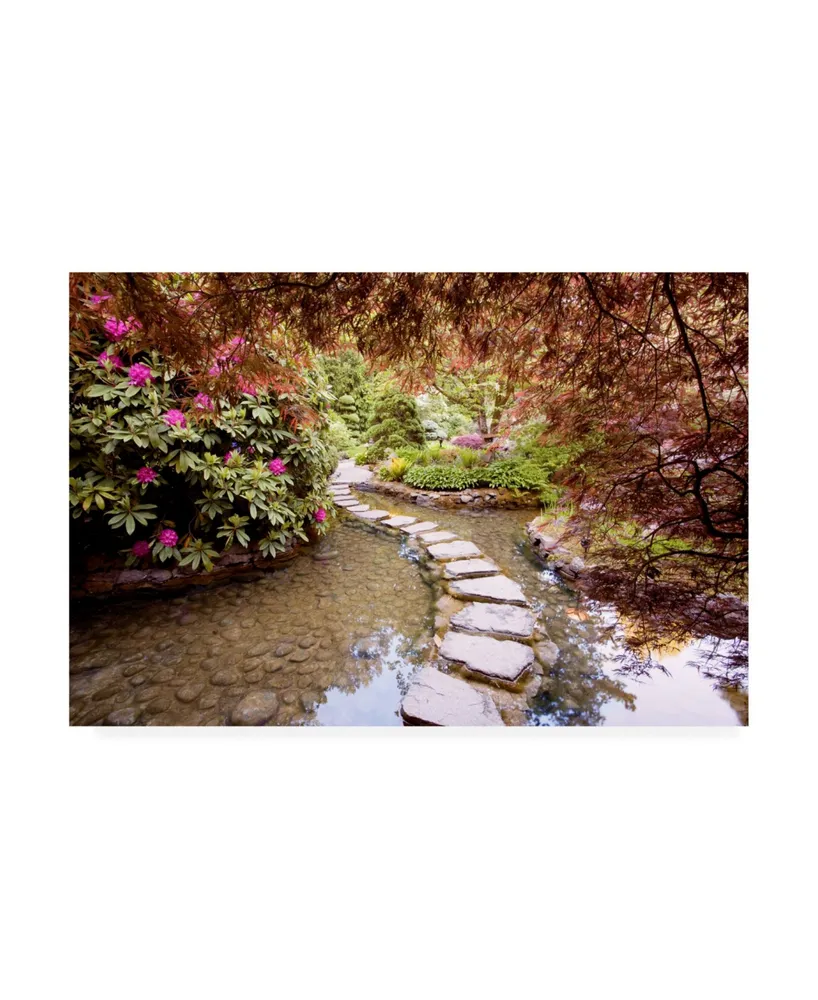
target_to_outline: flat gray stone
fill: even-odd
[[[361,512],[355,510],[355,512],[360,518],[368,520],[378,520],[389,517],[389,512],[384,510],[368,510]]]
[[[233,710],[230,718],[233,725],[260,725],[270,720],[278,710],[278,696],[272,691],[265,690],[252,692],[243,697]]]
[[[471,603],[451,617],[451,624],[456,630],[467,633],[490,633],[518,638],[531,638],[537,619],[529,610],[509,605],[494,605],[486,603]]]
[[[453,540],[458,536],[452,532],[443,530],[441,531],[434,531],[421,534],[416,536],[421,540],[424,545],[430,545],[435,543]]]
[[[460,579],[495,574],[500,572],[500,567],[490,559],[482,558],[459,560],[447,563],[444,568],[444,576],[448,579]]]
[[[458,540],[456,541],[435,544],[429,546],[428,551],[433,558],[440,561],[444,561],[468,558],[482,555],[481,551],[473,542]]]
[[[416,675],[401,703],[401,713],[404,719],[410,722],[436,726],[500,726],[504,724],[494,703],[486,693],[478,691],[462,679],[450,676],[432,667],[424,667]]]
[[[334,500],[335,505],[341,507],[349,509],[354,506],[359,506],[359,500],[352,498],[344,500],[345,499],[338,499]]]
[[[527,602],[519,584],[504,576],[494,576],[470,580],[452,581],[449,585],[450,594],[457,598],[472,598],[488,601],[526,606]]]
[[[363,504],[354,504],[356,505],[346,507],[350,512],[357,513],[361,513],[369,510],[370,509],[369,505]]]
[[[405,525],[414,523],[417,519],[413,517],[397,515],[382,522],[384,524],[390,527],[401,527]]]
[[[534,653],[530,646],[511,640],[502,640],[489,637],[469,635],[449,630],[444,637],[438,654],[445,659],[463,664],[471,671],[492,679],[514,682],[533,664]]]
[[[402,527],[401,530],[407,534],[414,535],[424,531],[430,531],[433,529],[438,527],[437,523],[427,521],[423,521],[415,524]]]

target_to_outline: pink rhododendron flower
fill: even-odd
[[[315,513],[314,518],[320,523],[324,521],[327,516],[327,511],[323,508],[319,508]]]
[[[208,371],[209,376],[217,376],[220,374],[221,370],[218,364],[214,364]]]
[[[156,471],[147,466],[143,466],[137,471],[136,476],[137,480],[141,483],[149,483],[156,479],[157,475]]]
[[[144,386],[153,379],[150,367],[141,363],[133,363],[129,369],[130,381],[132,385],[139,386]]]
[[[104,367],[106,363],[111,364],[113,368],[120,369],[123,367],[121,359],[119,355],[110,355],[104,350],[97,358],[99,365]]]
[[[124,322],[112,317],[105,321],[104,327],[110,340],[119,341],[130,331],[128,325]]]
[[[286,470],[286,464],[279,458],[274,458],[268,465],[269,470],[274,474],[277,475],[283,474]]]
[[[100,294],[95,294],[90,297],[91,302],[96,305],[111,298],[111,294],[98,295]]]
[[[230,451],[225,454],[224,459],[224,463],[227,464],[234,456],[234,451]]]
[[[208,395],[204,393],[198,393],[195,398],[194,402],[197,408],[211,410],[213,409],[213,405],[212,401]]]
[[[147,541],[139,540],[132,545],[132,551],[134,555],[140,558],[143,558],[149,555],[151,550],[150,545]]]
[[[183,428],[186,427],[186,419],[184,414],[181,410],[175,409],[171,409],[165,414],[163,418],[168,425],[171,426],[177,425]]]
[[[160,532],[158,537],[161,544],[171,548],[175,547],[178,541],[178,535],[173,529],[165,529]]]
[[[239,336],[235,336],[230,341],[230,346],[240,346],[246,342],[245,338]]]

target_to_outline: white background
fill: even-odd
[[[2,23],[4,121],[2,370],[3,770],[3,975],[11,998],[410,997],[806,997],[808,953],[814,949],[815,800],[815,153],[813,11],[807,4],[687,3],[168,3],[108,3],[9,6]],[[68,270],[397,270],[581,270],[749,270],[751,274],[753,543],[750,728],[743,731],[515,731],[474,736],[448,732],[69,730],[67,696],[66,297]]]

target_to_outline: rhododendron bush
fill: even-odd
[[[254,362],[265,361],[279,374],[275,385],[261,375],[242,374],[247,353],[240,337],[224,338],[214,365],[204,351],[201,367],[177,368],[169,357],[147,347],[143,335],[129,347],[130,336],[139,329],[132,318],[107,315],[105,298],[97,296],[99,326],[84,334],[82,348],[74,337],[70,359],[70,493],[73,554],[121,554],[128,566],[143,566],[172,561],[191,568],[211,570],[222,553],[234,546],[257,546],[268,557],[286,550],[294,540],[325,532],[330,497],[326,487],[336,457],[326,441],[328,393],[320,376],[280,357],[264,357],[262,348],[253,347]],[[290,386],[281,375],[292,367]]]

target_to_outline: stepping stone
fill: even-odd
[[[438,655],[448,660],[463,664],[471,671],[492,679],[510,682],[516,681],[534,662],[534,653],[530,646],[511,640],[503,640],[482,636],[476,636],[450,631],[444,637]]]
[[[389,512],[384,510],[367,510],[362,512],[358,512],[357,516],[363,519],[370,520],[378,520],[389,517]]]
[[[447,563],[444,568],[444,578],[449,579],[462,579],[496,574],[500,572],[500,567],[491,560],[482,558],[455,561]]]
[[[353,498],[348,499],[338,499],[334,500],[335,505],[346,508],[350,508],[354,506],[359,506],[359,502]]]
[[[443,561],[465,558],[482,555],[481,551],[473,542],[458,540],[445,543],[440,543],[429,546],[428,551],[436,560]]]
[[[451,595],[457,598],[474,598],[480,600],[525,606],[527,602],[519,584],[504,576],[495,576],[468,580],[454,581],[449,584],[449,590]]]
[[[369,505],[356,503],[355,505],[349,506],[346,508],[350,511],[354,513],[361,513],[369,510],[370,509]]]
[[[402,527],[401,530],[407,534],[414,535],[424,531],[429,531],[438,527],[437,523],[425,521],[408,526]]]
[[[451,676],[431,667],[424,667],[416,675],[401,703],[401,713],[404,719],[411,723],[439,726],[504,726],[503,722],[493,701],[486,693],[478,691],[462,679]]]
[[[400,527],[415,522],[417,519],[413,517],[398,515],[382,522],[382,523],[390,527]]]
[[[450,621],[451,626],[458,631],[468,633],[490,633],[518,638],[531,638],[537,618],[529,611],[522,608],[506,605],[495,605],[484,603],[471,603],[453,615]]]
[[[440,542],[448,541],[456,539],[457,535],[452,532],[443,530],[425,533],[417,536],[423,543],[424,545],[428,545]]]

